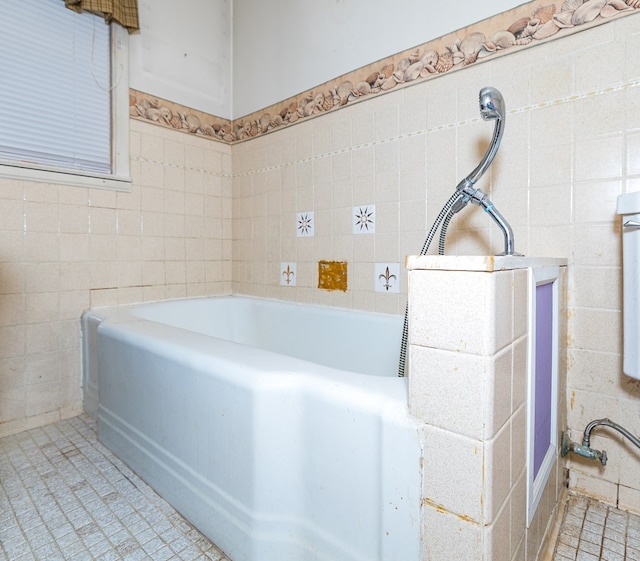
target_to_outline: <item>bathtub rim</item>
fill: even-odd
[[[98,330],[105,329],[109,326],[117,326],[126,331],[135,332],[141,343],[152,346],[156,337],[161,338],[167,346],[177,350],[186,348],[195,353],[202,353],[204,348],[208,348],[207,355],[214,349],[230,357],[241,348],[246,352],[244,357],[252,357],[254,347],[137,316],[134,312],[137,308],[185,302],[193,302],[215,299],[237,299],[305,307],[330,312],[351,313],[362,316],[373,315],[402,320],[401,316],[380,312],[373,312],[313,303],[304,303],[257,296],[236,294],[188,297],[109,306],[104,306],[86,309],[81,316],[82,382],[83,405],[84,411],[96,419],[99,405],[99,393],[97,379],[97,366],[95,362],[95,338]],[[282,360],[289,371],[322,378],[337,383],[351,382],[358,386],[367,382],[408,407],[408,378],[395,375],[382,376],[362,373],[322,365],[310,361],[263,349],[256,349],[257,353]],[[251,368],[261,362],[257,357],[255,364]],[[216,341],[213,349],[211,341]]]

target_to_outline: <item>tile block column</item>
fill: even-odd
[[[528,271],[531,261],[520,257],[409,256],[406,261],[409,272],[409,406],[412,414],[423,421],[425,441],[423,470],[422,521],[423,560],[448,561],[455,559],[482,561],[519,559],[526,549],[526,418],[528,318]]]

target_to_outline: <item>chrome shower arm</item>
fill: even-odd
[[[514,255],[514,238],[512,229],[507,221],[495,207],[491,201],[485,196],[482,202],[482,205],[487,213],[491,216],[503,232],[505,248],[504,255]]]

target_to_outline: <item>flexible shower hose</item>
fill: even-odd
[[[454,213],[451,210],[453,206],[463,195],[459,190],[456,190],[443,207],[438,215],[431,228],[423,245],[420,255],[426,255],[434,236],[441,224],[443,225],[443,229],[441,233],[439,248],[439,255],[444,254],[444,237],[446,234],[446,229]],[[405,310],[398,371],[398,376],[401,377],[405,376],[405,369],[408,338],[408,302]]]
[[[636,447],[640,448],[640,439],[636,437],[629,431],[620,425],[606,418],[591,421],[584,430],[583,446],[590,447],[590,442],[591,432],[598,426],[605,426],[614,429],[631,441]]]

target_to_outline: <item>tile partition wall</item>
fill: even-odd
[[[410,370],[409,385],[409,404],[411,412],[425,423],[423,487],[423,540],[428,561],[448,561],[453,558],[474,561],[537,559],[559,500],[563,483],[562,466],[557,452],[531,523],[527,525],[527,350],[529,343],[528,267],[557,267],[558,281],[559,333],[566,334],[566,268],[561,260],[542,260],[505,258],[499,263],[492,259],[421,257],[411,256],[408,261],[411,288],[409,298],[411,331],[409,345]],[[560,387],[559,426],[567,424],[564,398],[566,355],[559,352]],[[474,297],[463,299],[459,295],[473,293]],[[453,399],[456,406],[441,407]]]
[[[131,153],[132,191],[128,193],[0,179],[0,329],[0,436],[81,413],[79,318],[84,308],[177,297],[227,293],[231,292],[231,147],[131,120]]]

